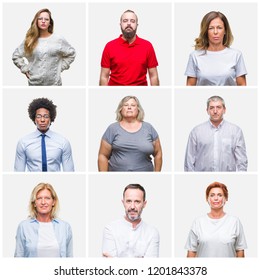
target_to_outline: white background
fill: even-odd
[[[59,0],[46,2],[41,0],[13,1],[2,0],[0,7],[2,18],[0,22],[2,43],[0,47],[1,59],[0,75],[1,93],[0,104],[3,112],[0,116],[1,125],[0,153],[1,186],[0,195],[0,251],[1,279],[65,279],[70,278],[65,276],[54,276],[54,270],[60,266],[64,268],[106,268],[110,266],[114,268],[139,268],[139,276],[113,276],[108,279],[173,279],[228,279],[259,279],[259,202],[258,167],[259,151],[257,143],[259,132],[259,100],[257,84],[259,61],[257,50],[259,43],[259,4],[255,1],[198,1],[166,0],[162,2],[153,0],[131,1],[119,1]],[[119,19],[122,11],[129,8],[135,9],[139,17],[138,35],[151,41],[154,46],[159,63],[158,71],[162,86],[157,89],[139,89],[131,88],[140,99],[147,115],[145,119],[153,124],[165,139],[161,139],[167,149],[165,172],[158,174],[100,174],[96,172],[95,154],[104,128],[115,118],[113,114],[121,97],[129,94],[130,88],[120,88],[113,93],[111,89],[104,89],[104,93],[111,94],[112,101],[107,103],[106,116],[102,119],[103,112],[92,110],[92,103],[94,93],[101,91],[97,86],[99,75],[101,54],[106,42],[120,35]],[[24,77],[12,63],[11,56],[14,49],[22,40],[36,11],[47,5],[53,12],[56,32],[64,36],[77,50],[77,56],[70,69],[62,74],[63,86],[60,90],[60,99],[54,94],[55,90],[48,88],[48,94],[58,106],[58,116],[52,127],[73,142],[74,136],[80,138],[85,132],[85,148],[75,162],[80,162],[80,173],[70,174],[48,174],[47,178],[40,174],[15,174],[11,171],[14,154],[12,146],[25,131],[31,132],[33,124],[28,118],[26,110],[32,95],[41,96],[43,88],[29,88]],[[185,87],[175,87],[185,85],[184,73],[189,54],[193,48],[194,38],[198,36],[200,22],[203,15],[211,9],[221,10],[228,16],[235,39],[233,47],[240,49],[243,53],[248,71],[248,87],[243,89],[233,88],[197,88],[189,89],[189,94],[198,95],[198,99],[191,99],[194,109],[193,113],[190,117],[186,107],[190,99]],[[182,172],[183,160],[183,150],[186,145],[188,133],[192,127],[206,119],[205,104],[206,98],[216,93],[224,97],[227,105],[226,119],[240,125],[245,135],[249,160],[249,172],[241,174],[186,174]],[[17,259],[12,257],[14,246],[14,236],[18,222],[26,217],[26,209],[30,192],[38,180],[46,179],[54,185],[61,199],[61,217],[71,223],[74,232],[75,258],[69,259]],[[145,219],[162,231],[164,245],[169,240],[168,248],[163,247],[162,252],[165,256],[170,252],[171,257],[163,257],[156,259],[109,259],[98,257],[98,239],[92,237],[94,232],[121,215],[123,209],[120,201],[121,189],[129,182],[138,180],[146,186],[149,199],[144,214]],[[215,180],[226,183],[230,191],[230,199],[225,209],[240,218],[243,224],[249,246],[244,259],[198,259],[185,259],[184,242],[193,219],[208,211],[204,198],[205,186]],[[207,276],[147,276],[147,269],[151,266],[168,267],[177,266],[207,266],[208,272]],[[155,120],[151,115],[147,101],[139,96],[146,94],[152,94],[155,90],[158,94],[158,105],[170,101],[163,105],[172,112],[164,113],[172,119]],[[81,123],[78,117],[70,119],[58,126],[59,117],[64,108],[71,107],[71,103],[76,109],[79,105],[86,113]],[[66,92],[77,93],[78,89],[86,94],[85,99],[76,94],[73,100],[66,98]],[[97,128],[93,139],[91,133],[96,117],[101,120],[102,128]],[[105,279],[106,276],[71,276],[71,278]],[[21,121],[12,118],[14,108],[19,108]],[[9,102],[13,92],[17,95],[21,92],[21,97]],[[165,126],[171,130],[167,140],[164,135]],[[72,147],[74,152],[82,141],[76,140]],[[165,98],[166,94],[159,95],[164,91],[172,94],[171,98]],[[169,232],[164,231],[168,223],[172,224]],[[112,200],[111,214],[106,206]],[[90,165],[87,173],[84,162]],[[187,191],[194,186],[191,196]],[[167,188],[172,180],[172,190]],[[72,133],[68,133],[67,122]],[[87,142],[97,142],[91,146]],[[102,194],[102,186],[107,189]],[[102,197],[100,205],[98,194]],[[180,130],[181,123],[186,124]],[[79,123],[86,125],[79,128]],[[113,97],[117,92],[119,98]],[[92,193],[96,200],[92,201]],[[171,194],[166,199],[165,194]],[[13,122],[8,123],[9,117]],[[6,97],[8,91],[11,95]]]

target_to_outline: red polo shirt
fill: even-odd
[[[125,86],[129,85],[134,86],[138,85],[141,86],[146,86],[148,85],[146,77],[147,69],[156,67],[158,64],[153,46],[149,41],[142,39],[137,36],[135,41],[131,44],[122,38],[122,34],[120,37],[107,43],[103,51],[101,62],[101,67],[105,68],[109,68],[111,71],[108,85],[115,86]]]

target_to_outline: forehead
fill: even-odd
[[[209,194],[215,193],[216,194],[220,194],[218,193],[224,194],[223,190],[221,188],[215,187],[217,188],[212,188],[209,192]]]
[[[222,101],[220,100],[216,100],[218,101],[210,101],[209,103],[209,107],[212,107],[219,106],[223,107]]]
[[[210,21],[209,25],[211,26],[212,25],[223,25],[224,27],[224,23],[221,18],[218,17]]]
[[[127,189],[124,195],[124,199],[126,200],[127,199],[134,199],[143,200],[143,192],[139,189]]]
[[[47,189],[43,189],[43,190],[38,191],[37,196],[36,194],[37,197],[42,195],[46,195],[51,196],[51,192]]]
[[[41,17],[45,17],[49,18],[49,13],[47,12],[42,12],[38,15]]]
[[[136,104],[137,103],[135,99],[131,98],[129,99],[128,100],[124,102],[124,104],[129,103],[135,103]]]
[[[135,14],[131,12],[127,12],[123,14],[121,18],[121,20],[128,19],[132,19],[137,20],[137,18]]]

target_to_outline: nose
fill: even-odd
[[[218,29],[216,28],[214,28],[214,34],[217,34],[218,33]]]

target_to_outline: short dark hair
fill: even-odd
[[[44,108],[48,110],[50,115],[51,122],[54,122],[55,119],[57,114],[56,109],[57,106],[53,104],[52,100],[50,100],[46,98],[39,98],[35,99],[29,104],[28,111],[30,119],[34,122],[35,122],[36,111],[41,108]]]
[[[146,192],[144,188],[144,187],[139,184],[130,184],[126,186],[123,192],[123,198],[125,194],[125,192],[129,189],[138,189],[142,191],[143,193],[143,199],[145,202],[146,198]]]

